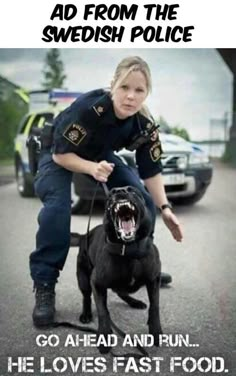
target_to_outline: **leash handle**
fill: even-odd
[[[101,184],[103,188],[104,192],[107,198],[109,195],[109,190],[106,183],[101,182]]]

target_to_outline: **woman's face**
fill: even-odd
[[[141,71],[136,71],[129,73],[127,77],[123,80],[121,82],[117,88],[112,92],[113,105],[116,116],[120,119],[124,119],[128,117],[133,115],[141,109],[142,105],[148,94],[147,84],[146,79],[144,75]]]

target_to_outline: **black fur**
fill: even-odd
[[[86,239],[86,235],[79,236],[78,241],[80,248],[77,261],[77,272],[78,284],[83,295],[83,309],[79,319],[83,323],[88,323],[92,320],[91,299],[91,293],[93,292],[98,314],[98,333],[106,336],[112,332],[107,305],[107,289],[110,288],[118,294],[118,296],[126,302],[132,307],[141,309],[146,308],[146,304],[128,295],[137,291],[141,286],[146,285],[150,304],[148,315],[148,321],[149,333],[154,336],[155,345],[159,346],[159,334],[162,334],[159,313],[159,297],[160,275],[161,266],[160,262],[158,248],[154,245],[150,234],[151,224],[150,217],[141,194],[135,188],[129,187],[113,189],[110,193],[106,205],[103,224],[96,227],[90,231],[88,239]],[[135,208],[135,215],[137,226],[134,239],[127,241],[122,240],[117,232],[114,223],[115,223],[117,214],[114,209],[114,205],[118,202],[123,202],[127,199]],[[109,351],[108,347],[101,346],[99,349],[101,353],[105,353]],[[120,255],[125,244],[125,256]]]

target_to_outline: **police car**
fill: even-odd
[[[168,132],[164,129],[160,134],[163,151],[162,159],[164,184],[168,198],[172,203],[188,205],[193,204],[201,199],[204,195],[212,179],[212,166],[206,153],[198,146]],[[33,177],[30,172],[28,150],[26,142],[30,135],[44,127],[45,123],[51,123],[54,117],[74,100],[81,93],[76,93],[54,90],[49,93],[45,91],[30,92],[30,111],[24,117],[20,123],[15,141],[15,167],[17,186],[19,194],[23,197],[30,197],[34,196]],[[104,200],[105,196],[102,186],[97,186],[95,181],[87,175],[75,173],[73,177],[72,189],[72,213],[77,213],[84,214],[88,212],[96,188],[96,200]],[[136,171],[135,156],[135,152],[131,152],[126,150],[123,150],[118,153],[125,163],[126,163]]]

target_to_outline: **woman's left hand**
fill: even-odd
[[[173,237],[176,241],[181,242],[183,238],[183,231],[179,221],[173,212],[168,208],[162,211],[162,217],[165,224],[167,226],[171,233]]]

